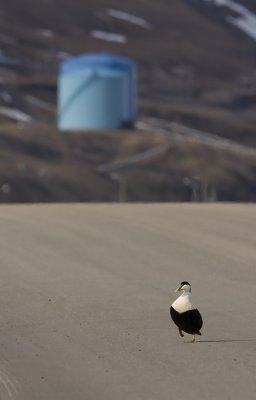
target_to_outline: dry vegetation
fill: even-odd
[[[224,200],[235,201],[254,201],[256,162],[255,158],[239,155],[226,151],[217,151],[207,146],[194,143],[179,143],[167,137],[157,136],[151,132],[139,132],[135,131],[115,132],[60,133],[47,125],[37,124],[20,124],[18,131],[16,125],[6,124],[4,131],[0,136],[0,172],[0,186],[5,189],[1,191],[0,201],[4,202],[89,201],[120,201],[120,184],[124,184],[122,200],[135,201],[189,201],[193,200],[204,201]],[[167,144],[166,150],[161,154],[132,165],[118,169],[112,173],[99,173],[98,166],[126,159],[131,155],[153,148],[162,144]]]

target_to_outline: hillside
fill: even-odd
[[[147,125],[147,134],[139,129],[133,133],[125,132],[99,133],[95,138],[92,132],[85,135],[68,133],[62,136],[55,129],[56,109],[56,75],[59,61],[67,56],[92,51],[109,51],[134,58],[138,64],[139,88],[138,108],[140,120],[151,117],[171,121],[222,137],[250,148],[256,147],[255,125],[256,119],[256,89],[255,58],[256,42],[252,35],[237,26],[248,13],[256,13],[255,1],[243,1],[243,9],[233,6],[236,2],[225,0],[223,6],[217,6],[215,1],[189,0],[130,1],[121,6],[119,1],[108,1],[56,0],[53,5],[51,1],[12,1],[2,0],[0,10],[0,75],[1,79],[0,98],[0,138],[2,159],[0,173],[2,186],[6,183],[12,186],[7,196],[3,188],[0,201],[111,201],[116,198],[115,183],[108,175],[99,174],[98,167],[106,162],[110,163],[158,145],[161,141],[171,146],[173,150],[148,160],[143,165],[135,163],[122,169],[121,173],[125,180],[132,182],[134,187],[127,191],[126,198],[131,201],[172,200],[191,200],[191,193],[182,182],[188,178],[193,181],[207,182],[220,200],[255,201],[255,158],[236,152],[223,152],[222,148],[207,146],[199,141],[193,144],[185,138],[179,144],[171,134],[166,137],[158,136],[159,127]],[[49,181],[42,180],[37,171],[38,165],[45,170],[51,171]],[[115,34],[114,41],[106,41],[107,33]],[[105,39],[95,38],[95,32],[105,33]],[[17,164],[26,166],[21,173],[17,172]],[[50,149],[51,157],[43,144],[46,139]],[[78,161],[74,154],[78,151],[82,154]],[[34,144],[27,151],[27,140]]]

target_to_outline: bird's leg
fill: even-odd
[[[196,334],[195,336],[195,333],[193,339],[191,343],[195,343]]]
[[[183,334],[181,329],[179,327],[179,333],[181,337],[184,337],[184,334]]]

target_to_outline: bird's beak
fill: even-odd
[[[176,288],[175,292],[177,292],[181,290],[182,285],[181,284]]]

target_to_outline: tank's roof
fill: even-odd
[[[63,74],[90,67],[101,67],[119,70],[128,70],[134,67],[134,61],[128,58],[116,55],[109,53],[103,52],[101,53],[91,53],[83,54],[69,58],[61,62],[60,67],[60,72]]]

